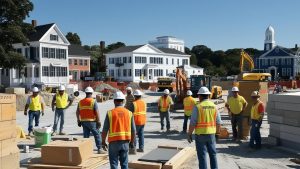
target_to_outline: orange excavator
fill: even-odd
[[[181,103],[186,95],[188,89],[189,83],[188,85],[188,80],[187,76],[184,71],[183,68],[184,67],[177,67],[176,70],[176,86],[177,98],[177,102],[180,102]]]

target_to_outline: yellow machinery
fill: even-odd
[[[159,91],[162,91],[166,89],[169,89],[170,92],[174,91],[173,90],[173,84],[172,86],[173,79],[169,77],[160,77],[156,80],[158,80],[157,82],[157,86]]]
[[[268,79],[272,75],[269,73],[256,73],[252,72],[254,68],[254,62],[252,58],[243,50],[241,51],[240,62],[240,67],[241,75],[240,79],[242,80],[259,81],[264,81]],[[250,73],[244,73],[244,61],[247,60],[249,64],[249,67]]]

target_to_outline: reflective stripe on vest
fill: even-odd
[[[82,99],[79,103],[79,107],[80,119],[82,121],[96,121],[96,113],[97,113],[94,109],[95,100],[92,98],[84,98],[86,99]]]
[[[195,129],[195,134],[199,135],[202,134],[215,134],[216,132],[216,119],[217,111],[214,103],[210,101],[206,100],[207,101],[202,101],[201,103],[197,105],[198,113],[198,120]]]
[[[41,106],[40,97],[42,96],[37,95],[36,97],[30,96],[31,97],[31,101],[29,105],[29,110],[34,111],[41,111]]]
[[[166,97],[168,98],[163,98],[165,97],[161,96],[159,102],[160,108],[160,112],[167,112],[169,108],[170,104],[168,104],[172,101],[169,99],[173,99],[169,96]]]
[[[195,104],[195,101],[193,97],[191,96],[187,96],[189,97],[184,98],[184,103],[183,101],[184,107],[184,114],[187,116],[191,116],[193,108]]]
[[[264,104],[260,101],[258,102],[256,103],[258,104],[253,105],[251,108],[251,119],[258,120],[262,117],[261,116],[260,112],[258,112],[258,109],[259,105]]]
[[[133,113],[134,117],[135,125],[145,125],[146,121],[146,103],[142,100],[140,99],[133,102],[134,107],[134,111]]]
[[[63,108],[63,109],[67,107],[68,101],[68,94],[65,93],[61,96],[58,92],[56,95],[56,107],[59,108]]]
[[[118,141],[123,140],[131,140],[131,124],[132,112],[123,107],[118,107],[108,112],[109,124],[110,124],[108,138],[108,142]]]

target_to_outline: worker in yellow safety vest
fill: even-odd
[[[134,122],[134,118],[132,112],[122,106],[125,99],[125,95],[121,92],[117,91],[113,96],[115,108],[109,111],[108,112],[105,119],[103,128],[102,133],[102,146],[107,149],[106,139],[108,134],[109,149],[109,153],[110,169],[118,169],[118,161],[120,161],[120,165],[122,169],[128,169],[128,158],[129,146],[133,146],[135,138],[135,133],[136,131]]]
[[[170,111],[169,111],[171,107],[174,104],[172,98],[169,96],[170,92],[167,88],[166,90],[165,88],[163,96],[160,97],[158,101],[158,109],[160,116],[161,130],[164,130],[164,119],[166,119],[166,125],[167,131],[170,131]]]
[[[200,103],[196,105],[193,109],[188,133],[188,142],[190,143],[193,141],[192,136],[193,131],[195,130],[195,141],[198,159],[199,165],[199,169],[207,169],[206,156],[207,151],[210,158],[210,165],[212,169],[217,169],[218,167],[216,154],[216,143],[215,136],[217,128],[220,128],[221,120],[220,115],[217,111],[216,106],[213,102],[209,100],[210,92],[207,87],[201,87],[197,93],[199,98]]]
[[[250,141],[249,146],[252,148],[260,149],[261,147],[261,140],[260,129],[265,110],[264,105],[262,101],[260,101],[260,95],[258,91],[253,91],[251,95],[252,101],[253,99],[253,104],[251,110],[251,124]]]
[[[27,111],[29,107],[29,115],[28,132],[28,136],[33,136],[33,120],[35,120],[35,126],[39,126],[39,124],[40,114],[44,115],[44,107],[45,107],[43,98],[39,95],[39,89],[36,87],[35,86],[32,90],[33,94],[32,95],[28,97],[25,107],[24,111],[24,115],[27,116]]]
[[[57,125],[58,127],[58,122],[60,119],[60,126],[59,135],[66,135],[65,131],[64,133],[63,130],[64,123],[65,117],[65,110],[71,106],[73,102],[73,98],[66,93],[65,90],[65,86],[61,85],[58,89],[58,93],[57,94],[53,96],[52,103],[52,111],[55,111],[54,122],[52,136],[56,135]]]
[[[182,133],[186,133],[187,128],[188,118],[189,120],[192,113],[192,111],[197,102],[196,101],[192,96],[192,93],[189,89],[187,92],[187,97],[185,97],[183,101],[184,109],[184,118],[183,129]]]

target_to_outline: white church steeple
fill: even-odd
[[[265,38],[264,49],[266,51],[270,50],[275,47],[275,32],[273,27],[271,26],[269,26],[266,30],[265,34]]]

